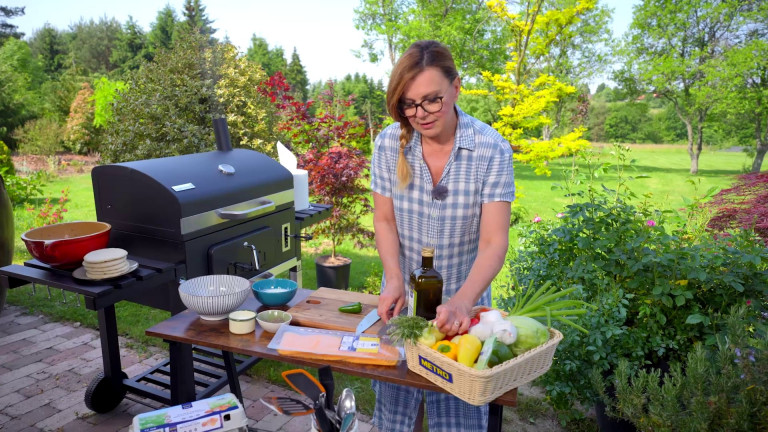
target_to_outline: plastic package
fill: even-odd
[[[283,325],[274,336],[268,347],[276,350],[282,355],[333,361],[344,361],[354,363],[393,366],[405,358],[403,349],[392,344],[386,336],[382,337],[366,334],[356,335],[350,332],[310,328],[297,326]]]

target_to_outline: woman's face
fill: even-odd
[[[460,86],[460,82],[458,77],[451,83],[438,68],[430,67],[422,71],[406,86],[401,99],[401,112],[405,113],[412,127],[423,135],[430,138],[443,138],[455,133],[455,116],[454,105],[458,97]]]

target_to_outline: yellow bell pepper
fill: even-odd
[[[466,334],[461,336],[458,344],[457,361],[469,367],[473,367],[478,357],[482,347],[482,342],[475,336],[470,334]]]
[[[457,359],[458,346],[452,342],[447,340],[443,340],[436,343],[432,348],[433,349],[453,360]]]

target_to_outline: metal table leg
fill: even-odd
[[[237,397],[241,404],[244,404],[241,389],[239,383],[239,377],[237,371],[237,365],[235,361],[233,353],[226,351],[222,351],[222,355],[228,379],[230,390],[233,394]]]
[[[498,404],[489,403],[489,409],[488,432],[501,432],[501,429],[503,421],[503,406]]]
[[[177,405],[182,403],[195,401],[196,399],[192,345],[171,341],[167,341],[169,345],[171,405]]]

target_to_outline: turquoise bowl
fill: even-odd
[[[285,305],[293,299],[297,291],[297,283],[289,279],[282,279],[275,278],[271,279],[265,279],[252,283],[252,289],[257,300],[263,305],[273,307]]]

